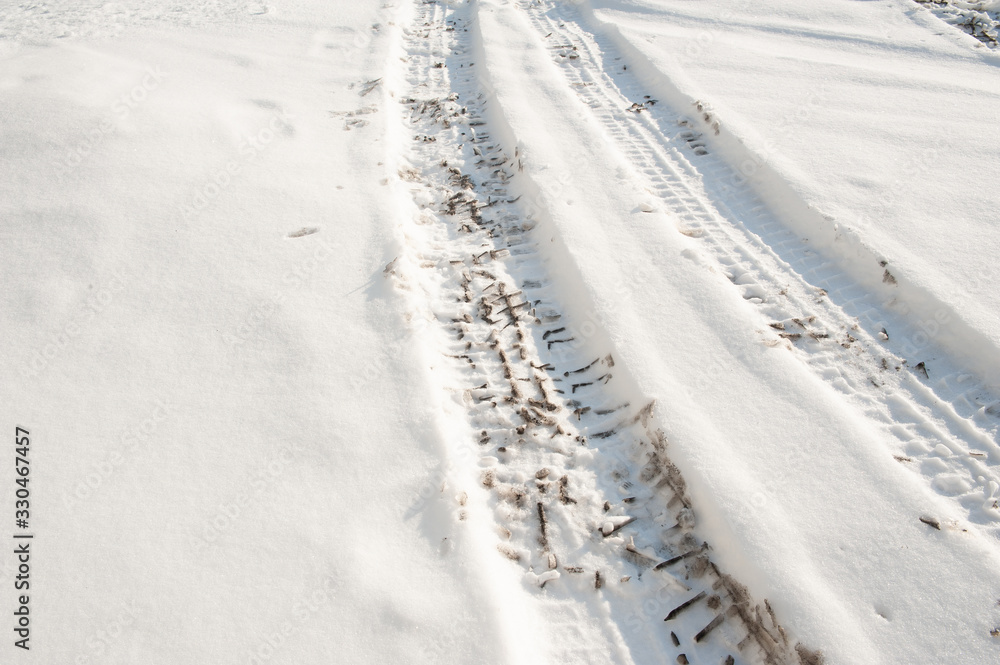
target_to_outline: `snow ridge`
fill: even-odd
[[[534,2],[521,5],[585,108],[606,130],[606,134],[628,158],[654,198],[650,204],[676,214],[679,232],[701,240],[708,259],[758,311],[761,341],[793,352],[817,374],[851,399],[870,418],[884,427],[894,458],[923,475],[934,490],[957,501],[970,520],[995,540],[1000,537],[1000,398],[969,367],[951,355],[937,340],[955,318],[943,309],[913,324],[906,302],[871,291],[854,280],[836,260],[830,259],[783,224],[752,187],[751,181],[714,149],[721,121],[706,103],[694,99],[688,108],[678,108],[674,100],[653,98],[632,62],[609,37],[585,26],[587,20],[576,7],[565,3]],[[882,262],[883,282],[891,290],[897,281],[886,262]]]

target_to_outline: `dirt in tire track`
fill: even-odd
[[[419,2],[404,33],[404,54],[398,66],[407,91],[397,95],[403,143],[391,163],[393,187],[413,200],[400,229],[400,254],[386,268],[386,275],[408,301],[418,340],[441,358],[430,379],[464,420],[463,431],[473,433],[451,450],[456,490],[454,517],[460,523],[475,514],[492,515],[496,539],[491,556],[502,557],[522,571],[524,583],[550,612],[553,656],[568,663],[598,657],[593,649],[610,645],[612,662],[648,662],[654,658],[677,662],[796,663],[813,653],[790,638],[765,600],[752,598],[746,587],[716,566],[711,545],[701,538],[684,479],[669,457],[669,440],[655,417],[657,406],[615,378],[626,371],[606,349],[597,348],[590,319],[557,297],[559,275],[538,245],[532,220],[514,192],[523,157],[501,141],[476,64],[470,29],[475,3]],[[476,513],[467,507],[481,498],[489,510]],[[580,629],[597,626],[598,637]],[[478,487],[461,489],[471,477]]]

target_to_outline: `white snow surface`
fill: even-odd
[[[779,0],[763,6],[743,0],[720,0],[716,2],[596,0],[596,18],[616,29],[685,95],[711,105],[720,119],[755,154],[751,175],[766,180],[771,168],[819,215],[801,227],[803,237],[830,235],[830,229],[852,234],[879,259],[891,264],[894,276],[928,294],[926,319],[936,311],[954,311],[985,338],[965,349],[975,362],[989,362],[993,370],[1000,339],[1000,269],[992,259],[1000,250],[996,198],[989,183],[1000,177],[997,138],[991,130],[1000,120],[1000,55],[986,50],[975,39],[931,17],[929,10],[911,0],[803,2]]]
[[[997,292],[998,54],[911,0],[752,3],[745,0],[365,0],[354,2],[125,2],[0,3],[0,233],[5,427],[30,430],[30,529],[15,527],[15,469],[1,473],[0,606],[10,621],[21,593],[30,593],[30,652],[9,628],[0,663],[726,663],[992,663],[1000,650],[1000,296]],[[32,533],[30,589],[18,591],[14,534]]]

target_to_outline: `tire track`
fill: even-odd
[[[994,2],[985,1],[975,2],[963,2],[956,4],[951,0],[914,0],[914,2],[926,8],[941,21],[950,25],[973,37],[992,49],[996,49],[1000,44],[997,37],[1000,32],[1000,5]]]
[[[626,155],[659,204],[679,218],[679,232],[700,239],[716,266],[758,311],[762,343],[792,351],[817,374],[848,397],[868,417],[883,426],[892,456],[927,479],[935,491],[955,499],[970,521],[995,539],[1000,537],[1000,448],[997,444],[1000,401],[969,369],[962,367],[932,341],[947,321],[926,320],[917,328],[906,319],[905,306],[879,300],[779,222],[736,170],[712,153],[712,136],[718,133],[720,121],[706,104],[696,100],[689,109],[678,109],[649,95],[614,44],[598,31],[588,30],[579,11],[568,3],[534,2],[522,4],[537,32],[564,73],[567,82],[606,131],[615,146]],[[894,283],[890,268],[883,263],[885,282]]]
[[[496,520],[496,553],[522,570],[526,586],[535,590],[555,635],[551,660],[588,663],[607,654],[613,662],[645,662],[666,657],[677,663],[795,663],[812,652],[790,640],[766,601],[754,600],[745,586],[715,566],[712,547],[699,536],[695,513],[679,470],[669,459],[667,438],[657,423],[655,405],[619,386],[614,377],[623,370],[606,350],[590,348],[582,331],[583,318],[554,296],[553,279],[532,231],[533,225],[509,187],[517,180],[522,157],[494,137],[488,97],[478,78],[469,29],[476,5],[419,2],[404,34],[402,74],[407,89],[399,100],[406,145],[390,164],[395,189],[413,202],[400,234],[401,253],[386,268],[386,274],[409,301],[421,342],[447,359],[445,367],[434,371],[433,381],[456,402],[472,436],[453,451],[458,478],[475,473],[483,490],[460,492],[454,506],[457,521],[469,519],[468,502],[483,496]]]

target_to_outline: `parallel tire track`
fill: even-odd
[[[681,220],[680,232],[698,239],[745,299],[756,305],[761,317],[762,342],[793,351],[821,377],[852,399],[871,420],[881,423],[895,459],[924,475],[936,491],[955,498],[972,522],[995,538],[1000,538],[1000,400],[970,371],[951,359],[932,339],[942,322],[924,322],[926,330],[917,329],[803,241],[781,224],[737,171],[711,152],[711,140],[721,121],[701,101],[681,110],[650,96],[613,42],[598,32],[588,30],[580,12],[570,4],[544,1],[522,4],[537,33],[563,71],[568,84],[605,129],[612,142],[634,165],[637,177],[657,196],[661,205]],[[886,267],[886,282],[894,279]]]
[[[615,662],[644,662],[665,657],[679,663],[794,663],[811,652],[791,641],[766,602],[755,601],[742,583],[717,568],[710,545],[701,539],[683,477],[668,457],[668,440],[657,423],[654,403],[633,399],[616,387],[614,357],[581,343],[580,316],[555,298],[552,281],[526,215],[507,185],[519,176],[520,156],[492,136],[488,100],[478,80],[469,31],[475,5],[421,1],[404,33],[406,94],[399,99],[408,143],[392,165],[395,187],[412,198],[414,214],[403,224],[400,255],[386,267],[386,274],[410,300],[416,321],[426,321],[419,338],[447,358],[447,369],[433,376],[443,391],[456,395],[475,438],[464,443],[454,462],[482,468],[479,482],[488,490],[498,533],[495,556],[509,558],[546,602],[561,604],[564,630],[578,632],[579,647],[563,639],[560,662],[588,662],[600,655],[589,651],[582,618],[596,618],[611,644],[624,645]],[[465,492],[456,499],[457,519],[467,519]]]

